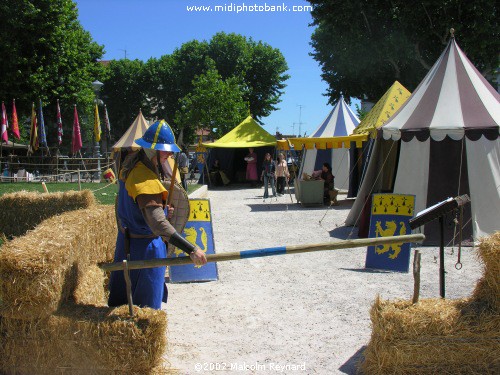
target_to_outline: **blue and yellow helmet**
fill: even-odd
[[[135,143],[144,148],[152,149],[161,151],[180,152],[180,148],[175,142],[175,138],[173,133],[168,123],[164,120],[159,120],[152,124],[146,131],[143,136],[135,141]]]

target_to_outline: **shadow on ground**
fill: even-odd
[[[288,203],[279,202],[273,199],[269,198],[264,201],[262,197],[257,198],[262,203],[246,204],[250,208],[252,212],[273,211],[305,211],[303,212],[312,211],[325,210],[329,208],[325,206],[304,207],[299,204],[290,202]]]
[[[338,201],[338,205],[332,205],[331,208],[337,210],[349,210],[351,209],[354,202],[354,200],[352,199],[343,199],[339,198]]]
[[[353,239],[358,239],[358,229],[357,227],[349,226],[339,226],[329,231],[330,237],[336,238],[344,240],[350,239],[355,240]]]
[[[363,357],[363,353],[366,348],[366,346],[362,346],[353,356],[342,365],[339,369],[342,373],[350,375],[362,375],[362,373],[358,368],[359,364]]]
[[[376,269],[362,268],[340,268],[338,269],[349,271],[364,273],[370,273],[375,274],[382,273],[386,273],[390,274],[395,272],[393,271]]]

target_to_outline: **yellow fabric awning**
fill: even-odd
[[[369,134],[371,133],[376,134],[376,129],[380,128],[408,99],[411,94],[406,88],[397,81],[394,82],[394,83],[385,93],[372,108],[356,128],[354,129],[353,134]]]
[[[269,146],[276,146],[276,140],[274,136],[270,134],[264,129],[249,115],[245,120],[232,130],[216,141],[212,143],[203,143],[203,146],[210,148],[241,148]]]
[[[295,150],[308,149],[320,149],[351,148],[351,142],[355,142],[355,148],[362,148],[362,143],[368,141],[368,134],[360,134],[358,135],[330,137],[314,137],[292,138],[277,141],[277,150],[290,150],[292,145]]]

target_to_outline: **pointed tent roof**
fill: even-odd
[[[276,138],[270,134],[264,129],[249,115],[243,122],[216,141],[212,143],[204,143],[202,144],[208,148],[246,148],[251,147],[274,146],[276,145]]]
[[[322,137],[345,136],[351,135],[355,128],[359,124],[359,120],[357,117],[347,105],[342,97],[335,105],[329,114],[316,130],[314,131],[310,137]]]
[[[149,125],[147,121],[142,114],[141,110],[138,115],[134,121],[124,134],[115,144],[112,148],[114,152],[120,151],[120,149],[128,149],[137,150],[141,148],[133,140],[140,138],[145,132],[148,129]]]
[[[384,138],[396,140],[402,137],[404,141],[409,141],[415,136],[422,141],[430,137],[435,140],[442,140],[447,136],[456,140],[462,139],[464,135],[473,140],[478,139],[483,133],[489,140],[498,138],[500,127],[500,96],[468,59],[452,37],[443,53],[408,100],[399,110],[381,129]]]
[[[393,84],[384,94],[367,114],[365,117],[354,130],[353,134],[369,134],[374,130],[379,128],[404,104],[410,96],[411,94],[402,84],[396,81]]]

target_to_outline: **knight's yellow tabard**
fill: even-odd
[[[129,196],[135,201],[138,195],[145,194],[162,194],[162,199],[165,203],[168,193],[164,186],[162,185],[157,176],[153,171],[146,167],[143,163],[139,161],[130,172],[126,179],[125,186]]]

